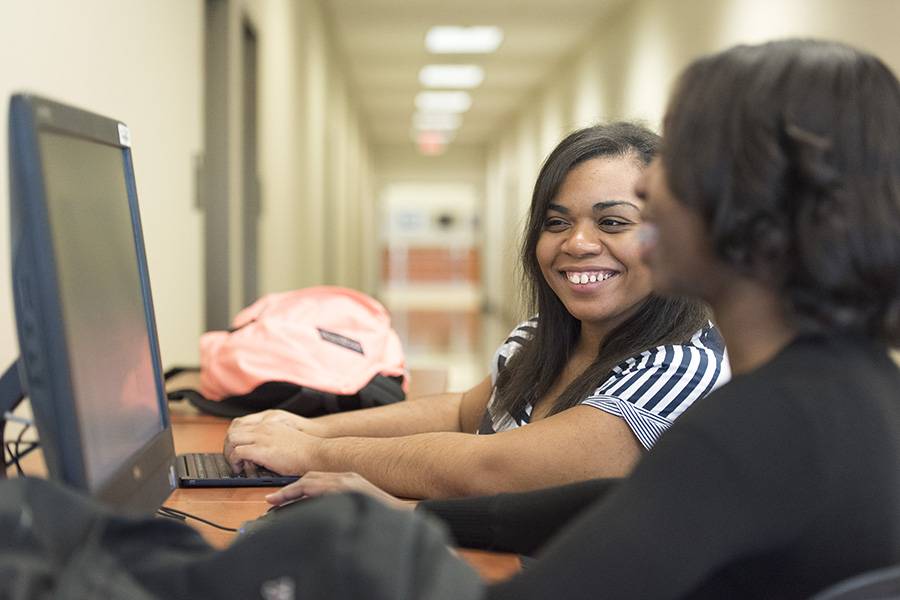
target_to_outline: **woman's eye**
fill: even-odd
[[[553,231],[557,231],[562,229],[566,227],[566,222],[562,219],[554,217],[546,219],[544,223],[544,229]]]
[[[602,219],[598,221],[598,225],[604,228],[610,229],[614,229],[623,227],[627,226],[632,223],[618,218],[612,218],[608,217]]]

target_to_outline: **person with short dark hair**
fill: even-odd
[[[461,544],[538,554],[539,559],[515,578],[489,589],[487,598],[805,598],[846,577],[900,562],[900,371],[887,352],[900,346],[900,82],[878,58],[834,42],[791,40],[735,48],[698,59],[681,76],[665,116],[663,151],[638,184],[638,195],[647,202],[648,260],[657,292],[689,294],[709,301],[727,343],[734,379],[696,404],[668,430],[627,479],[594,481],[522,494],[422,503],[420,507],[444,518]]]
[[[581,129],[567,136],[547,158],[536,181],[521,257],[534,318],[519,325],[499,349],[492,365],[492,375],[464,394],[449,394],[309,420],[277,410],[234,420],[229,430],[224,452],[234,467],[246,459],[281,473],[306,475],[271,498],[273,502],[349,487],[355,482],[342,472],[355,472],[392,494],[409,498],[452,497],[532,489],[591,478],[625,475],[681,413],[729,376],[722,339],[709,321],[708,307],[698,300],[654,295],[648,268],[641,262],[639,232],[644,206],[634,192],[635,183],[658,148],[660,137],[643,127],[623,122]]]

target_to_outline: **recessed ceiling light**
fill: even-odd
[[[484,78],[484,69],[477,65],[432,64],[422,68],[419,73],[419,81],[423,86],[431,88],[473,88],[479,86]]]
[[[503,39],[503,31],[497,26],[475,26],[471,27],[451,26],[434,26],[428,30],[425,40],[426,49],[434,54],[451,53],[455,54],[462,53],[488,53],[496,51]]]
[[[418,93],[415,98],[415,105],[420,111],[427,112],[441,112],[458,113],[467,111],[471,106],[472,101],[470,96],[467,92],[461,91],[427,91]]]

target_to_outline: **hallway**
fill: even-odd
[[[893,0],[684,0],[507,0],[442,2],[438,0],[85,0],[4,2],[0,22],[0,97],[27,90],[121,120],[133,133],[136,179],[163,366],[198,363],[198,339],[214,317],[216,329],[248,303],[249,296],[325,284],[356,288],[380,299],[391,308],[413,365],[449,365],[449,389],[463,389],[486,375],[490,353],[523,315],[516,272],[518,240],[540,162],[568,131],[599,121],[634,119],[658,130],[675,75],[697,56],[736,44],[790,36],[833,38],[873,51],[897,71],[900,55],[894,24],[900,20],[900,3]],[[431,253],[435,247],[478,257],[453,271],[438,253],[429,259],[447,273],[478,273],[470,287],[447,289],[448,281],[383,284],[383,251],[393,243]],[[9,364],[18,356],[10,274],[9,210],[0,210],[0,364]],[[426,45],[430,30],[494,28],[494,48],[457,52]],[[210,63],[209,16],[221,16],[227,51]],[[462,67],[475,78],[441,83],[431,77],[435,65]],[[385,209],[392,197],[402,208],[398,224],[417,239],[401,240],[389,227]],[[9,188],[6,147],[0,149],[0,190]],[[457,103],[429,112],[426,105],[437,98]],[[210,114],[209,98],[223,100],[222,114]],[[206,78],[212,69],[224,77],[215,89]]]

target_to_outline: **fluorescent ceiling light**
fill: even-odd
[[[461,116],[457,113],[445,113],[417,112],[413,117],[413,124],[416,130],[451,131],[459,128],[462,122]]]
[[[499,27],[491,26],[475,26],[471,27],[449,26],[434,26],[428,30],[425,40],[426,47],[430,52],[439,54],[448,53],[456,54],[461,53],[469,54],[495,52],[503,40],[503,32]]]
[[[471,97],[467,92],[461,91],[428,91],[418,93],[415,98],[415,105],[420,111],[427,112],[443,112],[458,113],[467,111],[471,106]]]
[[[422,68],[419,73],[419,81],[423,86],[431,88],[473,88],[479,86],[484,78],[484,69],[477,65],[432,64]]]

